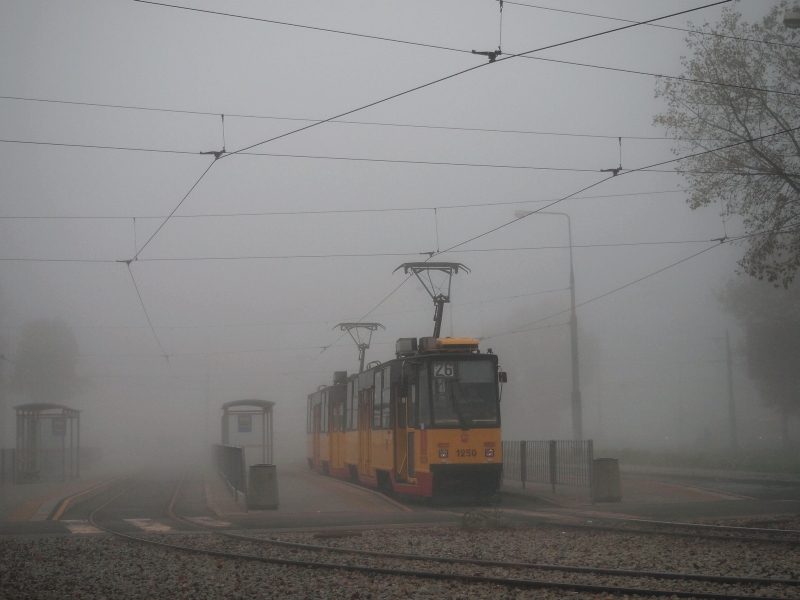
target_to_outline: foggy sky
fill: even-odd
[[[390,360],[396,338],[431,335],[433,306],[423,288],[411,279],[375,309],[404,279],[394,268],[513,220],[515,209],[533,210],[608,177],[598,170],[618,166],[621,135],[623,168],[636,168],[672,158],[670,141],[630,139],[664,136],[651,120],[665,105],[654,98],[655,78],[518,58],[496,63],[346,117],[358,121],[598,135],[604,138],[461,131],[331,123],[253,149],[263,153],[581,169],[585,172],[367,162],[264,156],[233,156],[219,161],[130,267],[163,350],[153,336],[125,263],[0,262],[0,351],[12,361],[19,329],[32,319],[60,317],[75,331],[81,351],[80,374],[91,378],[93,388],[68,402],[84,411],[87,444],[104,445],[126,435],[217,438],[221,403],[249,396],[276,401],[276,430],[302,434],[306,395],[331,379],[333,370],[357,370],[357,351],[333,325],[368,315],[388,328],[375,334],[367,359]],[[484,57],[184,11],[126,1],[22,2],[0,1],[0,95],[224,113],[226,150],[236,150],[301,126],[306,122],[233,117],[237,114],[320,120],[487,61]],[[119,217],[115,219],[0,219],[0,258],[128,260],[149,238],[213,160],[198,152],[222,149],[221,117],[40,103],[0,99],[0,139],[174,150],[193,154],[171,154],[0,143],[0,217]],[[725,413],[724,346],[714,339],[734,324],[721,313],[712,293],[733,276],[741,248],[724,246],[578,310],[580,327],[598,341],[600,375],[584,381],[585,433],[615,442],[646,440],[652,428],[704,427]],[[565,218],[533,215],[436,259],[465,263],[473,272],[456,276],[443,332],[488,338],[568,308],[569,259]],[[185,1],[187,6],[469,50],[493,50],[498,46],[499,4],[489,0],[423,2]],[[718,207],[690,211],[677,174],[649,172],[612,178],[582,195],[615,197],[567,200],[548,210],[570,213],[574,245],[714,239],[741,231],[735,220],[723,227]],[[568,328],[545,330],[552,345],[536,343],[537,331],[486,339],[510,374],[503,400],[505,438],[566,436],[569,431],[568,394],[560,416],[542,423],[521,379],[542,352],[564,353]],[[649,27],[640,27],[547,51],[536,56],[678,76],[684,33]],[[710,246],[690,244],[574,249],[577,302],[585,302]],[[620,23],[505,4],[502,52],[517,53],[613,28]],[[699,2],[541,0],[542,5],[640,20],[698,6]],[[438,210],[186,218],[195,215],[420,207]],[[398,256],[181,261],[158,259],[388,253]],[[748,20],[760,18],[774,2],[739,3]],[[720,7],[691,14],[695,23],[718,20]],[[558,249],[479,252],[474,250],[560,245]],[[510,203],[453,210],[449,205]],[[686,16],[663,22],[683,28]],[[9,422],[3,444],[13,443]],[[563,314],[541,324],[566,322]]]

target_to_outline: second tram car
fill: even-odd
[[[332,385],[322,386],[307,398],[307,455],[309,467],[321,473],[360,482],[386,492],[423,497],[454,497],[487,500],[497,492],[501,482],[502,462],[500,390],[507,377],[500,369],[496,354],[480,352],[476,338],[422,338],[403,338],[397,341],[396,358],[382,364],[375,361],[359,374],[336,373]]]

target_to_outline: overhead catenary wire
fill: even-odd
[[[528,329],[521,329],[519,330],[506,332],[502,334],[498,334],[477,338],[481,341],[488,340],[501,335],[510,335],[520,333],[525,333],[534,331],[538,331],[560,327],[569,326],[571,322],[565,322],[551,325],[547,325]]]
[[[729,240],[724,237],[716,240],[716,244],[700,251],[686,258],[665,267],[623,286],[574,306],[576,308],[610,295],[691,259],[727,242],[741,240],[758,235],[770,234],[775,232],[766,231],[740,236],[734,240]],[[524,216],[489,230],[452,246],[440,254],[447,252],[490,234],[509,225],[546,209],[568,198],[576,195],[616,177],[612,175],[563,198],[531,212]],[[756,141],[792,132],[797,131],[800,127],[794,127],[762,136],[712,149],[702,151],[686,156],[673,159],[645,167],[649,168],[715,152],[745,144],[751,144]],[[573,309],[569,308],[539,320],[527,324],[532,325],[546,319],[568,312]],[[625,175],[638,171],[634,169],[620,174]]]
[[[412,257],[431,253],[409,252],[375,252],[373,253],[344,253],[310,254],[256,255],[221,256],[177,257],[154,257],[139,259],[137,263],[158,262],[185,262],[273,260],[308,259],[365,258],[396,257]],[[708,243],[716,239],[696,239],[692,240],[677,240],[603,243],[587,244],[573,244],[572,249],[582,249],[674,245]],[[468,253],[517,252],[523,251],[564,250],[571,248],[566,245],[546,245],[544,246],[532,246],[497,248],[483,248],[456,250],[446,250],[441,252]],[[9,262],[40,262],[44,263],[53,262],[103,264],[112,264],[126,261],[103,259],[61,259],[22,257],[0,257],[0,261]]]
[[[776,132],[719,147],[698,152],[688,155],[649,165],[645,167],[637,168],[625,171],[617,175],[611,175],[551,203],[532,211],[525,215],[503,224],[451,246],[439,254],[445,253],[497,231],[540,212],[568,199],[604,183],[612,179],[649,169],[716,152],[766,139],[800,130],[800,127],[793,127]]]
[[[178,204],[177,204],[173,210],[164,220],[155,231],[135,254],[132,260],[138,260],[139,255],[166,224],[200,182],[210,170],[216,162],[215,158],[207,167]]]
[[[550,136],[556,136],[603,139],[617,139],[617,135],[585,134],[570,132],[563,132],[511,129],[470,127],[385,122],[377,121],[333,120],[327,124],[337,124],[437,130],[489,133]],[[38,98],[19,96],[6,96],[0,95],[0,99],[46,103],[140,111],[147,111],[206,116],[219,116],[215,112],[126,105],[84,102]],[[226,113],[229,118],[253,119],[304,122],[315,122],[319,119],[247,114]],[[670,141],[677,139],[663,136],[645,136],[625,135],[626,139],[637,140]],[[196,154],[196,152],[186,152],[190,154]]]
[[[165,8],[177,9],[197,13],[224,17],[296,28],[343,35],[361,38],[427,48],[470,53],[470,51],[437,45],[380,36],[333,29],[287,22],[237,14],[183,6],[147,0],[131,0],[138,3]]]
[[[245,328],[262,327],[331,324],[340,320],[332,318],[331,319],[311,321],[285,321],[246,323],[216,324],[169,325],[170,329],[180,330],[185,329]],[[477,304],[490,303],[560,292],[569,290],[569,287],[558,288],[508,296],[498,297],[463,303],[452,303],[453,307],[471,306]],[[149,328],[140,326],[74,325],[70,328],[77,329],[137,330]],[[428,311],[427,307],[414,309],[376,314],[371,316],[379,317]],[[21,326],[0,326],[0,329],[14,330],[23,328]],[[314,349],[322,346],[315,346]]]
[[[390,292],[369,311],[358,319],[356,322],[361,322],[369,316],[382,305],[400,289],[413,275],[409,274]],[[314,362],[331,347],[332,347],[347,334],[343,331],[330,345],[322,347],[322,350],[316,355],[309,360],[300,372],[305,371],[305,367],[309,366]]]
[[[755,43],[800,49],[800,46],[778,42],[748,38],[717,33],[710,31],[688,29],[679,27],[652,23],[647,26],[658,28],[683,32],[692,34],[724,38]],[[507,0],[497,0],[512,5],[541,10],[582,16],[619,22],[630,23],[636,23],[636,21],[620,18],[557,8],[535,5]]]
[[[601,299],[637,284],[643,281],[690,260],[724,244],[724,241],[719,240],[713,245],[673,263],[614,289],[594,297],[588,300],[575,304],[575,308],[581,307]],[[563,310],[541,318],[526,324],[504,332],[487,336],[483,339],[489,339],[505,335],[527,331],[528,327],[550,319],[563,314],[569,313],[573,308],[568,308]]]
[[[239,150],[226,154],[225,158],[286,137],[378,105],[449,80],[490,65],[552,49],[618,32],[661,20],[732,2],[734,0],[719,0],[712,3],[658,17],[637,23],[623,26],[543,46],[524,52],[505,55],[494,61],[473,66],[414,87],[333,116],[247,146]]]
[[[723,245],[733,243],[757,236],[778,233],[793,232],[797,232],[797,229],[787,229],[787,230],[775,232],[771,231],[764,231],[737,236],[733,238],[721,238],[717,240],[713,240],[715,244],[695,253],[623,285],[594,297],[590,299],[576,304],[575,308],[581,307],[621,291],[695,258],[713,249]],[[570,312],[573,308],[568,308],[563,310],[541,318],[508,331],[485,337],[488,339],[522,331],[526,328],[557,316]]]
[[[151,2],[147,0],[132,0],[134,1],[158,6],[191,11],[232,18],[236,18],[322,31],[409,45],[418,46],[459,53],[476,54],[476,52],[468,50],[383,37],[301,25],[233,14],[155,2]],[[644,72],[564,61],[553,61],[552,62],[604,69],[634,74],[673,79],[679,79],[695,83],[710,85],[718,85],[756,91],[760,91],[779,94],[798,95],[794,93],[768,89],[736,85],[696,79],[670,76]],[[694,33],[700,33],[673,27],[661,25],[653,22],[670,17],[641,21],[637,21],[607,17],[572,11],[561,10],[558,12],[567,12],[628,23],[628,27],[643,25],[661,27]],[[708,35],[737,39],[750,42],[758,42],[750,38],[740,38],[707,32],[702,32]],[[706,8],[715,5],[708,5],[679,13],[674,13],[671,17]],[[796,48],[797,46],[776,42],[760,41],[765,44],[780,45]],[[517,54],[507,54],[507,58],[518,56],[525,58],[534,58],[525,55],[531,52]],[[522,6],[542,9],[545,7],[509,2]],[[501,34],[502,32],[502,1],[501,3]],[[490,61],[496,62],[496,54]],[[478,53],[482,54],[495,54],[493,53]]]
[[[357,111],[386,101],[417,90],[451,78],[464,73],[468,72],[486,65],[479,65],[478,67],[474,67],[432,82],[423,85],[389,97],[384,99],[364,106],[358,109],[352,110],[327,120],[316,123],[311,124],[307,126],[285,134],[270,139],[247,147],[235,152],[236,153],[240,153],[273,140],[278,139],[309,128],[338,117],[347,115]],[[158,233],[164,227],[171,217],[178,209],[199,183],[214,163],[211,163],[208,167],[190,189],[187,193],[181,200],[172,212],[161,224],[157,229],[155,233],[148,239],[142,247],[137,253],[134,257],[134,259],[137,259],[139,255],[150,242]],[[550,46],[548,47],[555,47],[565,45],[566,43],[570,43],[584,39],[587,39],[595,37],[599,35],[605,35],[605,34],[635,26],[636,25],[625,26],[617,29],[588,36],[567,42],[564,42]],[[707,6],[712,6],[726,3],[731,0],[724,0],[721,2],[717,2],[713,4]],[[674,13],[677,14],[684,14],[688,12],[692,12],[694,10],[699,10],[699,8],[686,11],[681,11],[681,13]],[[515,57],[517,55],[511,55],[502,60]],[[127,265],[130,272],[130,261],[127,261]],[[131,271],[131,276],[135,285],[135,279],[133,279],[133,275]],[[527,53],[522,54],[528,54],[531,52],[539,51],[538,50],[534,50]],[[658,20],[665,17],[661,17],[658,19],[653,20]],[[700,8],[706,8],[705,6]],[[668,16],[674,16],[673,14]],[[137,288],[137,294],[138,292],[138,286]],[[224,156],[231,155],[229,154]],[[395,289],[399,289],[399,287]],[[141,294],[140,299],[141,301]],[[148,319],[149,322],[149,316]],[[163,352],[163,346],[162,349]]]
[[[149,315],[134,276],[130,264],[130,260],[126,264],[127,269],[134,286],[136,293],[150,329],[161,351],[162,355],[166,360],[171,370],[171,366],[169,363],[169,357],[164,348],[156,332]]]
[[[552,202],[555,198],[550,199],[522,200],[434,206],[371,208],[337,209],[282,211],[264,211],[254,212],[186,214],[174,215],[173,219],[233,218],[242,217],[312,215],[368,213],[405,212],[464,209]],[[83,215],[0,215],[0,220],[126,220],[137,218],[141,220],[148,219],[164,219],[165,215],[113,216]],[[587,196],[576,196],[570,200],[584,200],[646,196],[668,194],[685,194],[687,190],[682,189]]]
[[[548,58],[540,57],[524,56],[523,58],[548,62],[616,72],[639,75],[664,79],[676,80],[689,83],[715,86],[738,89],[748,91],[754,91],[794,97],[800,96],[800,92],[793,92],[736,84],[717,82],[710,80],[668,75],[615,67]]]
[[[333,29],[286,22],[236,14],[157,2],[149,0],[132,0],[135,2],[167,8],[179,9],[194,12],[284,26],[382,41],[442,50],[470,53],[466,50],[424,43]],[[594,14],[540,6],[505,0],[498,0],[500,7],[500,48],[502,43],[503,3],[530,8],[577,15],[632,24],[640,24],[637,21]],[[671,30],[757,43],[795,48],[800,48],[794,45],[767,41],[702,31],[693,30],[660,24],[645,23],[649,26]]]
[[[307,254],[231,256],[188,257],[155,257],[142,259],[138,262],[188,262],[211,261],[264,260],[346,258],[407,257],[430,253],[409,252],[401,253],[373,253]],[[697,240],[680,240],[587,244],[573,244],[572,249],[651,246],[708,243],[715,240],[705,239]],[[479,253],[533,251],[548,250],[566,250],[571,246],[559,245],[542,246],[453,250],[449,251],[455,253]]]
[[[527,165],[519,165],[441,161],[433,161],[402,159],[388,159],[369,157],[357,157],[322,155],[253,152],[246,152],[237,154],[243,156],[321,160],[386,164],[391,164],[496,169],[562,172],[597,173],[605,169],[568,167],[550,167]],[[37,145],[46,146],[109,150],[165,153],[170,154],[193,155],[213,154],[217,159],[233,154],[220,151],[204,152],[126,147],[18,140],[0,139],[0,143]],[[662,170],[646,167],[633,170],[642,173],[671,173],[675,170]],[[755,174],[769,174],[768,171],[752,173]],[[712,173],[726,173],[720,170]],[[795,177],[800,175],[791,173]]]

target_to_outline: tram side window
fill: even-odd
[[[387,429],[391,427],[391,381],[389,367],[383,370],[382,401],[381,426],[382,428]]]
[[[427,367],[419,372],[418,406],[419,424],[426,427],[430,425],[431,421],[430,406],[430,392]]]
[[[312,433],[312,425],[313,421],[312,414],[312,400],[309,396],[307,404],[307,433]]]
[[[356,431],[359,427],[359,423],[360,417],[359,413],[360,409],[359,402],[359,394],[356,382],[353,382],[352,398],[353,408],[352,429]]]
[[[322,394],[322,419],[321,432],[328,432],[329,422],[329,415],[328,396],[326,392]]]
[[[347,386],[346,395],[346,419],[345,430],[350,431],[357,427],[357,417],[354,416],[358,406],[354,400],[354,381],[350,381]]]
[[[383,371],[376,371],[374,385],[373,405],[372,428],[375,429],[381,429],[382,400],[382,387]]]

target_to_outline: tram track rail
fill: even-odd
[[[308,551],[358,555],[401,560],[434,562],[450,564],[465,564],[488,567],[497,567],[509,569],[530,569],[576,573],[606,575],[624,577],[645,577],[659,579],[674,579],[728,584],[767,585],[775,585],[800,586],[800,580],[769,578],[741,577],[688,573],[617,569],[507,561],[503,561],[415,554],[395,553],[306,544],[261,538],[222,531],[213,531],[218,535],[237,540],[258,544],[291,548]]]
[[[619,517],[611,515],[597,515],[593,514],[585,516],[597,519],[624,522],[636,524],[645,524],[659,526],[681,527],[688,529],[694,529],[714,531],[729,531],[734,533],[741,532],[754,532],[770,534],[787,534],[800,536],[800,530],[763,528],[723,525],[700,523],[685,523],[655,520],[624,517]]]
[[[317,569],[330,569],[375,575],[442,580],[475,584],[492,584],[518,588],[567,590],[573,592],[597,594],[602,593],[657,597],[700,598],[704,599],[717,598],[723,600],[758,598],[764,600],[772,600],[769,596],[723,593],[693,590],[652,589],[626,586],[552,581],[511,577],[498,577],[489,575],[439,572],[431,570],[408,569],[326,562],[315,560],[286,558],[228,551],[163,542],[115,531],[98,523],[97,514],[122,496],[136,484],[135,482],[93,510],[88,520],[98,528],[126,540],[177,551],[235,560],[242,560],[284,566]],[[606,576],[661,579],[677,579],[727,585],[764,586],[780,585],[797,587],[800,580],[726,576],[689,573],[646,571],[553,565],[394,553],[307,544],[262,538],[222,531],[187,520],[174,513],[174,507],[183,481],[182,477],[163,510],[169,518],[235,541],[313,552],[351,554],[390,560],[474,565],[480,567],[498,567],[511,570],[533,569]]]
[[[546,518],[518,509],[505,511],[523,516],[529,516],[530,522],[543,527],[598,531],[603,532],[650,536],[661,536],[741,542],[780,544],[791,546],[800,546],[800,530],[784,530],[761,528],[752,528],[705,524],[699,524],[624,518],[593,515],[569,515],[573,517],[595,520],[611,520],[635,524],[656,525],[655,529],[635,527],[624,527],[609,525],[597,525],[586,523],[576,523],[571,520]],[[706,531],[730,532],[729,536],[723,533],[705,533]],[[747,536],[749,532],[767,534],[763,535]],[[697,528],[701,531],[690,531]]]

